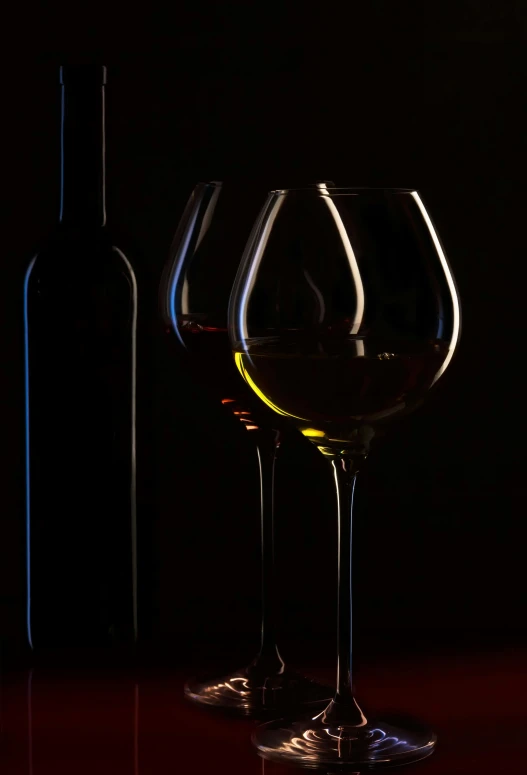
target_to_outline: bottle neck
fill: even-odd
[[[86,226],[95,228],[104,226],[106,221],[105,200],[105,88],[101,83],[86,82],[61,84],[61,173],[60,224],[67,227]]]

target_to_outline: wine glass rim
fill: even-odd
[[[337,186],[329,186],[328,185],[313,187],[304,187],[280,189],[271,190],[270,194],[278,196],[286,195],[290,193],[317,193],[330,192],[337,195],[357,195],[361,193],[370,193],[374,192],[392,194],[409,194],[416,193],[418,189],[412,188],[386,187],[359,187]]]
[[[326,191],[336,195],[358,195],[362,193],[401,194],[409,194],[418,193],[417,188],[399,187],[371,187],[365,186],[361,187],[343,186],[329,186],[325,184],[322,186],[311,186],[270,189],[269,195],[282,196],[292,193],[317,193]],[[212,180],[208,181],[201,180],[196,187],[213,188],[222,188],[225,181]]]

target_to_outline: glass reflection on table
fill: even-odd
[[[243,771],[244,775],[260,775],[260,763],[250,744],[251,722],[206,713],[188,703],[182,695],[183,676],[172,671],[84,672],[36,668],[31,671],[21,671],[0,677],[0,775],[113,775],[150,775],[174,770],[208,774],[213,770],[224,771],[224,763],[234,762],[232,773]]]
[[[139,775],[139,692],[139,683],[132,677],[118,677],[87,674],[81,677],[32,669],[21,674],[4,677],[2,691],[2,735],[0,739],[0,771],[6,775],[38,775],[70,773],[80,775],[97,771],[98,775],[125,773],[129,775]]]

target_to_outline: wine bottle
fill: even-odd
[[[106,223],[105,198],[105,66],[61,66],[61,189],[59,221],[50,239],[28,265],[24,286],[26,430],[27,639],[32,650],[94,648],[119,643],[135,643],[137,636],[136,462],[135,455],[137,286],[131,263],[115,245]]]

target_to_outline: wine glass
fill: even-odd
[[[337,688],[334,698],[322,712],[312,718],[274,721],[257,729],[252,740],[263,757],[309,767],[336,766],[372,767],[418,760],[432,753],[437,736],[414,720],[365,714],[355,697],[352,682],[351,519],[357,475],[376,437],[383,434],[385,427],[417,406],[449,366],[460,335],[460,306],[454,280],[434,226],[418,192],[410,189],[366,189],[321,187],[317,189],[290,189],[271,192],[251,234],[232,292],[229,314],[229,330],[235,361],[246,381],[268,407],[297,427],[326,457],[335,481],[338,507],[338,645]]]
[[[262,603],[261,645],[259,653],[250,665],[228,675],[202,681],[192,680],[185,685],[186,697],[200,704],[221,708],[245,715],[256,715],[292,705],[327,701],[333,691],[286,668],[276,644],[276,597],[274,573],[273,526],[273,501],[275,460],[282,436],[282,424],[279,417],[257,399],[240,375],[233,360],[227,329],[228,301],[246,237],[250,231],[260,202],[251,200],[252,191],[220,182],[199,183],[193,190],[176,232],[161,284],[161,307],[166,324],[177,340],[181,353],[187,355],[189,369],[243,425],[255,445],[260,473],[262,563],[261,579]]]

